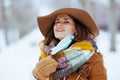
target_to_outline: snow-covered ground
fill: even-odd
[[[23,38],[7,47],[3,49],[2,50],[0,53],[0,80],[35,80],[32,77],[31,72],[33,68],[38,60],[39,54],[39,45],[38,47],[39,41],[41,41],[43,39],[42,35],[41,35],[39,30],[37,29],[35,29]],[[119,71],[120,65],[120,46],[119,48],[120,42],[120,33],[117,33],[116,38],[116,52],[111,52],[110,49],[110,34],[106,33],[108,32],[101,31],[101,32],[99,36],[96,40],[100,51],[103,53],[105,57],[104,58],[105,66],[107,70],[108,78],[108,80],[120,80],[120,69]]]

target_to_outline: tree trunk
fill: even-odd
[[[109,17],[110,15],[109,19],[110,17],[109,21],[109,25],[110,37],[110,50],[112,51],[116,51],[116,44],[115,46],[116,42],[116,36],[117,26],[115,16],[115,1],[114,0],[110,0],[110,10],[109,15],[110,13]]]

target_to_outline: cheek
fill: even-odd
[[[70,33],[74,33],[76,29],[75,28],[74,26],[70,27],[65,30]]]

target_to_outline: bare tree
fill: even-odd
[[[117,27],[117,23],[115,22],[117,22],[115,18],[115,14],[116,10],[115,12],[116,8],[115,4],[116,6],[116,4],[114,0],[110,0],[110,6],[109,19],[110,17],[109,22],[109,30],[111,35],[110,42],[110,49],[111,51],[115,51],[116,49],[116,44],[115,46],[116,42],[115,44],[116,39],[116,35]]]
[[[37,11],[38,7],[37,9],[38,6],[36,5],[34,0],[20,0],[18,4],[18,1],[16,0],[11,0],[12,2],[12,12],[14,13],[14,17],[15,17],[18,23],[20,33],[20,37],[21,37],[26,34],[26,33],[30,31],[34,28],[35,28],[36,24],[35,26],[36,19],[37,13],[38,15],[38,9]]]
[[[19,39],[18,38],[22,37],[23,36],[27,33],[31,31],[32,29],[36,27],[36,19],[38,12],[38,5],[37,7],[38,3],[36,6],[36,1],[32,0],[20,0],[19,2],[16,0],[0,0],[0,11],[1,9],[0,13],[1,17],[0,18],[0,23],[1,23],[0,25],[3,29],[5,34],[4,34],[7,46],[10,43],[15,41]]]

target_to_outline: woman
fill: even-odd
[[[37,64],[35,68],[33,69],[33,73],[34,77],[38,80],[47,80],[45,79],[54,80],[107,80],[106,71],[106,70],[104,67],[103,60],[101,55],[98,51],[97,53],[97,47],[95,43],[94,38],[98,36],[99,32],[99,31],[96,25],[90,15],[85,11],[80,9],[72,8],[62,8],[64,9],[60,9],[54,12],[49,15],[41,17],[38,17],[38,24],[41,31],[45,38],[44,40],[40,42],[40,49],[41,51],[40,60]]]

